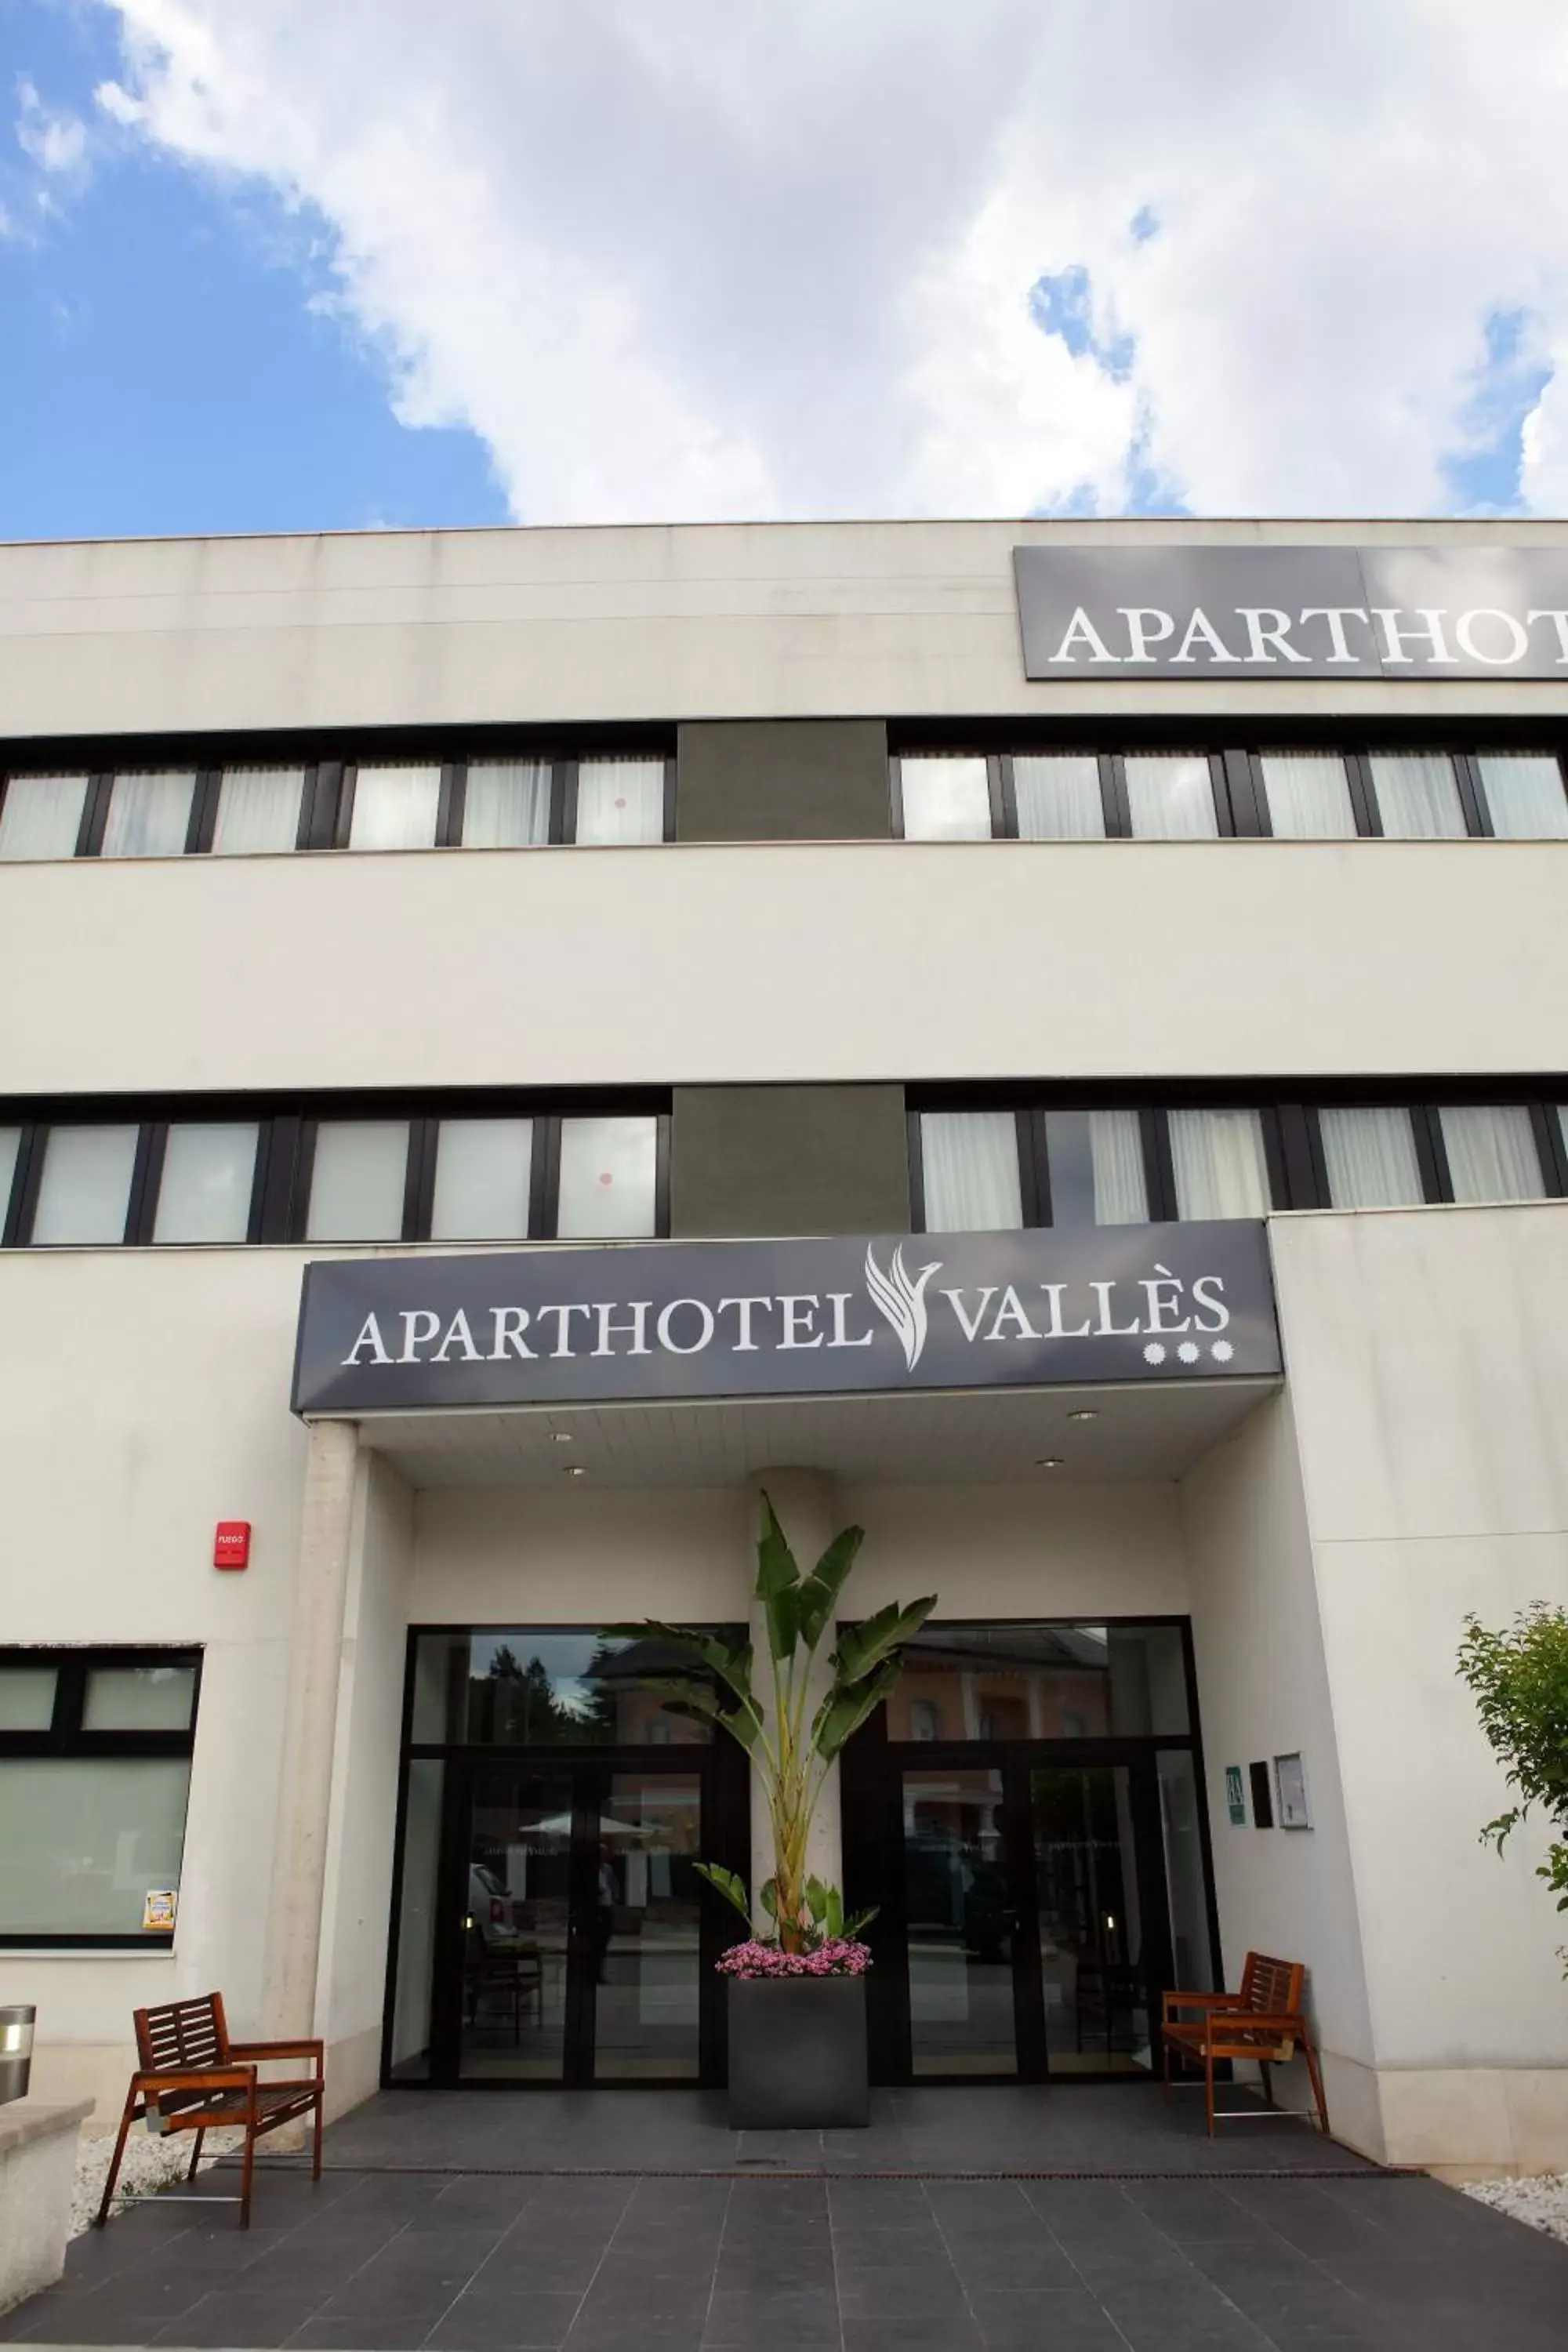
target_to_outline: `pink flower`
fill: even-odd
[[[718,1971],[732,1978],[750,1979],[808,1976],[815,1977],[851,1977],[862,1975],[871,1964],[871,1954],[865,1943],[847,1938],[826,1938],[811,1950],[797,1954],[784,1953],[777,1945],[754,1939],[739,1943],[726,1951],[716,1965]]]

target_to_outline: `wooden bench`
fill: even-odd
[[[1214,2071],[1217,2062],[1248,2060],[1259,2064],[1267,2104],[1264,2109],[1228,2110],[1232,2120],[1288,2113],[1310,2115],[1311,2110],[1280,2110],[1275,2105],[1269,2068],[1300,2053],[1306,2062],[1321,2129],[1327,2136],[1329,2121],[1321,2073],[1302,2006],[1305,1965],[1249,1951],[1237,1992],[1169,1991],[1164,1994],[1162,2035],[1164,2088],[1171,2088],[1173,2054],[1203,2067],[1209,2137],[1215,2135]],[[1197,2021],[1181,2022],[1182,2011],[1199,2011]]]
[[[239,2202],[241,2226],[248,2228],[256,2140],[269,2131],[314,2113],[312,2177],[321,2178],[324,2081],[324,2045],[318,2040],[236,2043],[229,2040],[221,1994],[134,2011],[139,2065],[131,2084],[95,2226],[105,2224],[131,2125],[142,2118],[157,2133],[195,2132],[195,2137],[186,2179],[195,2178],[206,2130],[235,2127],[244,2132],[241,2187],[237,2200],[202,2200]],[[313,2061],[313,2073],[307,2078],[260,2081],[258,2068],[266,2062],[288,2058]]]

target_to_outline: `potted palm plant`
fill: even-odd
[[[770,1675],[759,1690],[751,1641],[734,1646],[713,1635],[651,1620],[608,1629],[610,1638],[656,1639],[679,1663],[637,1678],[676,1713],[712,1724],[748,1751],[764,1795],[771,1831],[773,1871],[752,1895],[738,1874],[718,1864],[698,1864],[698,1871],[739,1912],[748,1932],[717,1964],[728,1979],[730,2120],[736,2128],[822,2127],[867,2124],[869,2105],[863,1977],[871,1955],[858,1935],[873,1914],[846,1918],[840,1891],[809,1873],[806,1850],[825,1785],[845,1744],[899,1683],[905,1647],[936,1604],[934,1594],[907,1605],[891,1602],[862,1623],[839,1628],[823,1675],[817,1662],[865,1533],[852,1527],[836,1536],[809,1575],[802,1575],[767,1494],[763,1493],[755,1591],[768,1640]]]

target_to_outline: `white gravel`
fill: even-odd
[[[1464,2184],[1464,2192],[1568,2244],[1568,2172]]]
[[[112,2215],[179,2182],[189,2166],[192,2141],[190,2133],[163,2136],[149,2134],[140,2126],[133,2126],[126,2145],[110,2210]],[[71,2221],[71,2236],[82,2234],[91,2224],[98,2210],[114,2146],[113,2135],[81,2139],[79,2147]],[[212,2131],[205,2137],[199,2169],[205,2171],[220,2156],[241,2142],[238,2133]]]

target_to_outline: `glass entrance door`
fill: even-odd
[[[714,2071],[714,2005],[709,1982],[723,1924],[702,1896],[692,1864],[717,1842],[704,1808],[713,1765],[685,1751],[680,1769],[653,1764],[457,1758],[411,1767],[389,2072],[392,2082],[577,2085],[597,2083],[698,2083]]]
[[[1184,1853],[1173,1851],[1170,1808],[1154,1753],[1131,1753],[1123,1759],[1052,1759],[1037,1747],[1010,1743],[995,1762],[900,1769],[902,1869],[880,1939],[882,1966],[901,1969],[907,1991],[908,2070],[916,2080],[1148,2074],[1152,2068],[1151,2017],[1172,1977],[1172,1909],[1192,1910]]]

